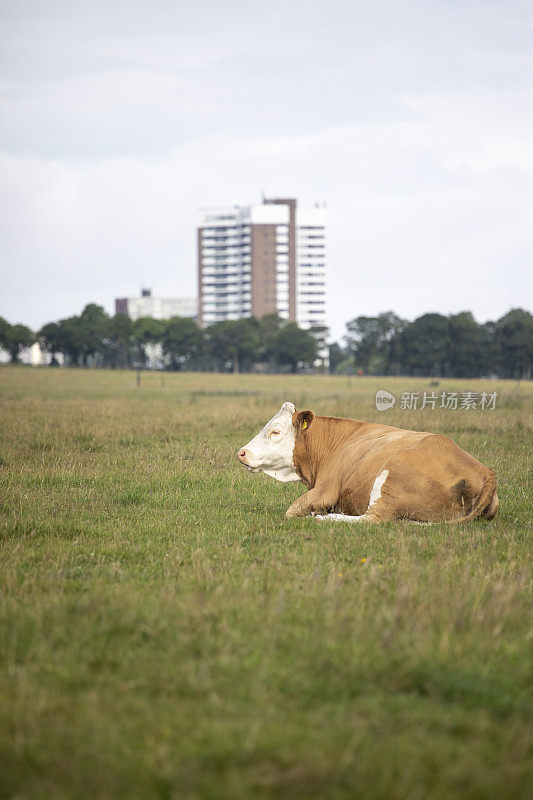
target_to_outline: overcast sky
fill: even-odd
[[[112,312],[115,296],[136,296],[145,285],[161,296],[196,295],[196,209],[201,206],[257,203],[261,195],[297,197],[301,205],[327,200],[330,219],[329,321],[334,338],[341,337],[348,318],[391,310],[409,319],[431,310],[447,313],[471,309],[479,321],[496,318],[514,306],[533,307],[533,2],[512,0],[392,0],[229,2],[182,1],[4,2],[0,3],[0,233],[1,275],[0,315],[35,326],[79,312],[87,302],[96,301]]]

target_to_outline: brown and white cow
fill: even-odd
[[[498,503],[494,471],[482,464],[445,436],[342,418],[317,416],[311,411],[296,412],[294,404],[286,401],[279,411],[249,443],[239,450],[238,459],[251,472],[262,471],[280,481],[302,481],[309,490],[290,506],[286,513],[288,517],[312,515],[318,520],[357,522],[376,522],[405,518],[421,522],[464,522],[480,516],[490,519],[496,514]]]

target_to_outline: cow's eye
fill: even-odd
[[[280,433],[280,431],[276,430],[272,430],[270,435],[279,435]]]

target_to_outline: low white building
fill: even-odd
[[[126,298],[115,298],[115,314],[124,313],[133,320],[145,317],[149,317],[161,320],[169,319],[176,316],[197,319],[198,315],[198,299],[193,297],[177,297],[165,298],[153,297],[151,290],[143,289],[140,297]]]

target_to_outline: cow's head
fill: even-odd
[[[249,443],[239,450],[238,457],[242,464],[251,472],[262,472],[283,482],[302,480],[297,472],[293,459],[294,448],[297,435],[308,426],[308,422],[314,416],[312,412],[296,412],[294,404],[290,402],[285,402],[277,413]]]

